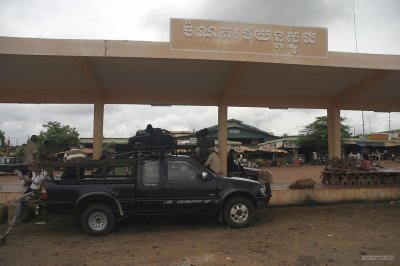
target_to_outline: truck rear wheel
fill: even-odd
[[[89,206],[83,213],[81,217],[82,225],[84,231],[90,235],[95,236],[103,236],[107,234],[112,230],[114,226],[115,220],[114,214],[108,206],[101,204],[95,204]]]
[[[242,197],[232,198],[225,204],[223,212],[224,216],[224,219],[228,226],[232,228],[243,228],[249,226],[254,221],[255,212],[253,204],[247,199]]]

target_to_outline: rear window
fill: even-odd
[[[62,180],[70,179],[87,180],[95,179],[118,180],[130,180],[134,179],[135,175],[134,163],[130,162],[111,162],[106,163],[102,162],[83,162],[81,163],[77,163],[59,164],[61,168],[54,166],[55,170],[59,168],[61,173],[57,176],[56,174],[56,179],[60,178]]]
[[[106,165],[102,165],[90,167],[85,169],[83,179],[91,179],[95,178],[110,179],[132,179],[133,177],[133,168],[131,164],[104,164]]]

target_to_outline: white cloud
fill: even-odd
[[[0,0],[0,36],[39,37],[48,38],[146,40],[153,41],[169,41],[169,18],[174,17],[224,20],[257,23],[328,27],[329,37],[329,50],[355,52],[355,47],[353,1],[345,0],[330,1],[326,0],[279,1],[267,0],[233,0],[229,1],[215,0],[153,0],[139,1],[117,0],[112,1],[98,0],[65,0],[61,1],[45,0]],[[170,108],[133,105],[107,105],[105,108],[104,137],[130,136],[150,123],[157,127],[173,130],[195,130],[217,124],[217,107],[196,107],[174,106]],[[0,127],[14,144],[24,142],[29,134],[37,134],[43,129],[41,125],[49,121],[58,121],[76,128],[83,137],[91,137],[93,128],[93,107],[89,105],[46,105],[0,104]],[[354,5],[357,30],[358,52],[400,54],[399,38],[400,26],[400,2],[395,0],[355,0]],[[241,120],[245,123],[279,135],[285,134],[294,135],[305,125],[313,121],[317,116],[326,115],[326,110],[271,110],[264,108],[229,108],[228,117]],[[388,130],[389,122],[387,113],[364,112],[364,133]],[[355,128],[356,134],[362,133],[361,111],[342,111],[342,116],[347,117],[347,123]],[[400,113],[391,113],[391,129],[400,128]]]

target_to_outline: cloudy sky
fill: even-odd
[[[115,0],[111,1],[99,0],[65,0],[61,1],[47,0],[0,0],[0,36],[75,39],[101,39],[124,40],[169,41],[169,21],[170,17],[235,21],[251,23],[276,24],[328,28],[329,51],[335,51],[400,55],[399,37],[400,29],[400,1],[396,0],[293,0],[164,0],[155,1]],[[104,137],[128,137],[149,124],[170,130],[196,130],[217,124],[217,107],[191,107],[187,106],[157,107],[134,105],[105,105]],[[29,135],[38,133],[43,129],[41,125],[50,121],[58,121],[76,128],[82,137],[92,137],[93,106],[89,105],[46,105],[0,104],[0,129],[4,131],[13,144],[23,144]],[[283,134],[295,135],[307,124],[313,121],[317,116],[326,115],[326,110],[302,110],[298,109],[278,110],[271,110],[264,108],[229,108],[228,117],[238,119],[246,123],[279,136]],[[342,111],[341,115],[347,118],[346,124],[352,126],[352,131],[358,134],[363,133],[362,114],[364,118],[364,133],[388,130],[400,128],[400,113],[379,113],[367,111]]]

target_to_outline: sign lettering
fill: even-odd
[[[273,25],[251,24],[220,21],[181,19],[171,19],[171,49],[198,50],[205,50],[250,53],[279,54],[285,55],[294,56],[327,57],[327,28],[317,28]]]

